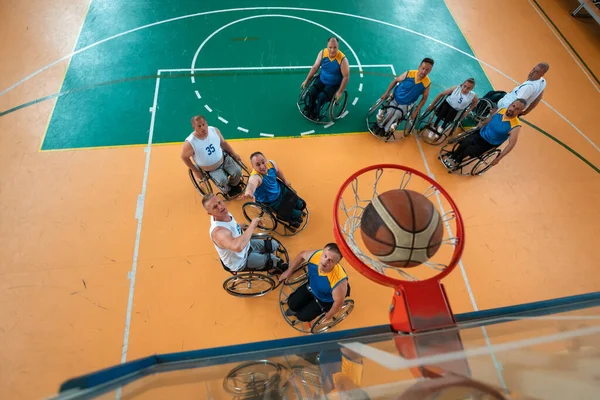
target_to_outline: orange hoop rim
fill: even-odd
[[[373,281],[385,286],[396,287],[403,285],[421,285],[427,282],[434,282],[439,281],[452,272],[460,260],[464,249],[465,237],[463,220],[457,205],[448,193],[440,184],[425,174],[419,171],[409,167],[396,164],[376,164],[358,170],[345,180],[338,191],[333,206],[333,225],[334,237],[343,255],[356,270],[364,276]],[[364,263],[352,250],[346,241],[341,231],[339,220],[340,203],[342,195],[354,179],[366,173],[378,169],[393,169],[411,173],[425,180],[435,187],[440,194],[442,194],[451,206],[455,216],[456,232],[454,232],[457,239],[452,257],[447,267],[440,273],[430,278],[418,281],[411,281],[393,278],[382,274],[374,270]]]

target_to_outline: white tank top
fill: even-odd
[[[450,106],[456,110],[459,111],[463,110],[471,105],[472,102],[475,95],[474,91],[471,91],[465,95],[461,92],[463,87],[460,84],[446,99]]]
[[[193,131],[186,139],[192,146],[194,153],[193,157],[196,164],[201,167],[207,167],[216,164],[222,160],[223,156],[223,152],[220,145],[220,138],[214,127],[208,126],[208,136],[204,139],[200,139],[195,136]]]
[[[220,258],[227,268],[232,271],[239,271],[245,267],[248,253],[250,246],[250,241],[241,252],[237,252],[227,249],[223,249],[216,245],[212,239],[212,232],[218,227],[222,227],[228,230],[232,233],[232,237],[236,238],[242,235],[242,231],[239,225],[233,216],[229,214],[231,219],[229,222],[217,221],[211,216],[211,224],[209,232],[211,238]]]
[[[525,109],[529,108],[530,104],[542,93],[546,86],[546,82],[544,78],[534,81],[527,81],[520,85],[516,87],[510,92],[505,95],[498,103],[498,108],[508,108],[508,106],[518,98],[521,98],[527,101],[527,106]]]

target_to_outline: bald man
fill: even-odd
[[[518,98],[522,99],[526,101],[527,107],[520,113],[520,117],[526,115],[535,109],[535,108],[542,99],[546,86],[546,81],[543,77],[549,69],[549,63],[542,62],[533,67],[533,68],[528,75],[527,81],[516,87],[510,92],[505,95],[498,103],[497,109],[507,108]]]

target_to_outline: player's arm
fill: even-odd
[[[280,275],[279,280],[280,282],[284,281],[289,278],[293,274],[295,270],[299,269],[301,265],[309,260],[312,254],[314,254],[317,250],[307,250],[299,253],[291,262],[288,269]]]
[[[334,302],[331,308],[325,315],[325,320],[331,319],[343,306],[347,291],[348,287],[348,281],[349,280],[345,279],[337,285],[332,291],[332,295]]]
[[[222,149],[228,153],[235,159],[238,161],[241,161],[241,157],[237,154],[229,143],[225,140],[220,131],[217,127],[215,129],[220,138],[220,144]]]
[[[473,109],[477,106],[479,100],[477,95],[475,94],[472,101],[471,105],[467,111],[467,112],[463,114],[463,116],[461,120],[463,119],[470,114]]]
[[[391,82],[386,91],[381,97],[381,99],[386,99],[391,91],[398,83],[402,82],[406,78],[408,71],[406,71],[401,75],[397,77]]]
[[[516,127],[510,132],[509,141],[508,145],[507,146],[498,156],[492,163],[492,165],[495,165],[499,163],[501,159],[505,157],[508,153],[510,153],[517,143],[521,127]]]
[[[272,163],[276,170],[276,175],[279,179],[283,181],[286,186],[290,186],[291,188],[291,183],[285,176],[283,172],[280,168],[278,168],[274,161],[271,160]]]
[[[321,50],[318,54],[314,64],[313,65],[310,70],[304,82],[302,83],[301,88],[303,88],[307,85],[310,80],[316,73],[319,69],[321,64],[323,50]]]
[[[438,94],[435,98],[431,103],[430,105],[426,110],[426,111],[430,111],[434,109],[433,108],[438,101],[440,99],[444,96],[449,95],[455,90],[457,86],[454,86],[454,87],[447,89]]]
[[[260,175],[256,174],[255,175],[251,175],[248,181],[245,192],[244,193],[240,198],[241,199],[248,199],[254,201],[255,201],[254,194],[257,187],[261,185],[262,181],[262,177]]]
[[[540,93],[540,94],[527,108],[527,109],[519,115],[524,116],[531,112],[541,101],[545,90]]]
[[[349,64],[347,58],[344,58],[340,66],[340,70],[342,74],[343,78],[341,82],[340,86],[336,94],[336,99],[340,99],[342,94],[344,91],[347,85],[349,78],[350,72],[349,68]]]
[[[242,251],[250,241],[253,232],[260,220],[259,218],[254,218],[243,234],[235,238],[232,235],[231,231],[222,227],[218,227],[212,231],[211,237],[216,245],[222,248],[237,252]]]
[[[187,141],[185,141],[183,145],[182,151],[181,154],[181,158],[185,165],[196,174],[200,174],[196,167],[194,163],[191,161],[191,157],[193,157],[194,151],[192,145]]]
[[[476,128],[480,128],[488,124],[491,120],[497,113],[498,110],[495,110],[497,111],[486,118],[486,119],[479,123],[476,127]]]
[[[416,111],[414,115],[418,116],[422,107],[423,107],[426,102],[427,101],[430,90],[430,86],[428,86],[423,93],[422,98],[417,107]]]

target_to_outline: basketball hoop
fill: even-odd
[[[441,280],[453,271],[460,259],[464,248],[464,226],[459,210],[450,195],[436,182],[425,174],[405,166],[390,164],[379,164],[364,168],[351,175],[342,185],[337,194],[334,204],[334,236],[344,257],[363,275],[375,282],[395,289],[390,312],[390,318],[393,329],[406,332],[415,332],[454,326],[455,322]],[[439,249],[430,259],[415,267],[409,268],[397,268],[383,262],[369,252],[360,235],[361,218],[366,207],[380,194],[393,189],[409,190],[421,193],[434,205],[441,217],[444,232]]]

